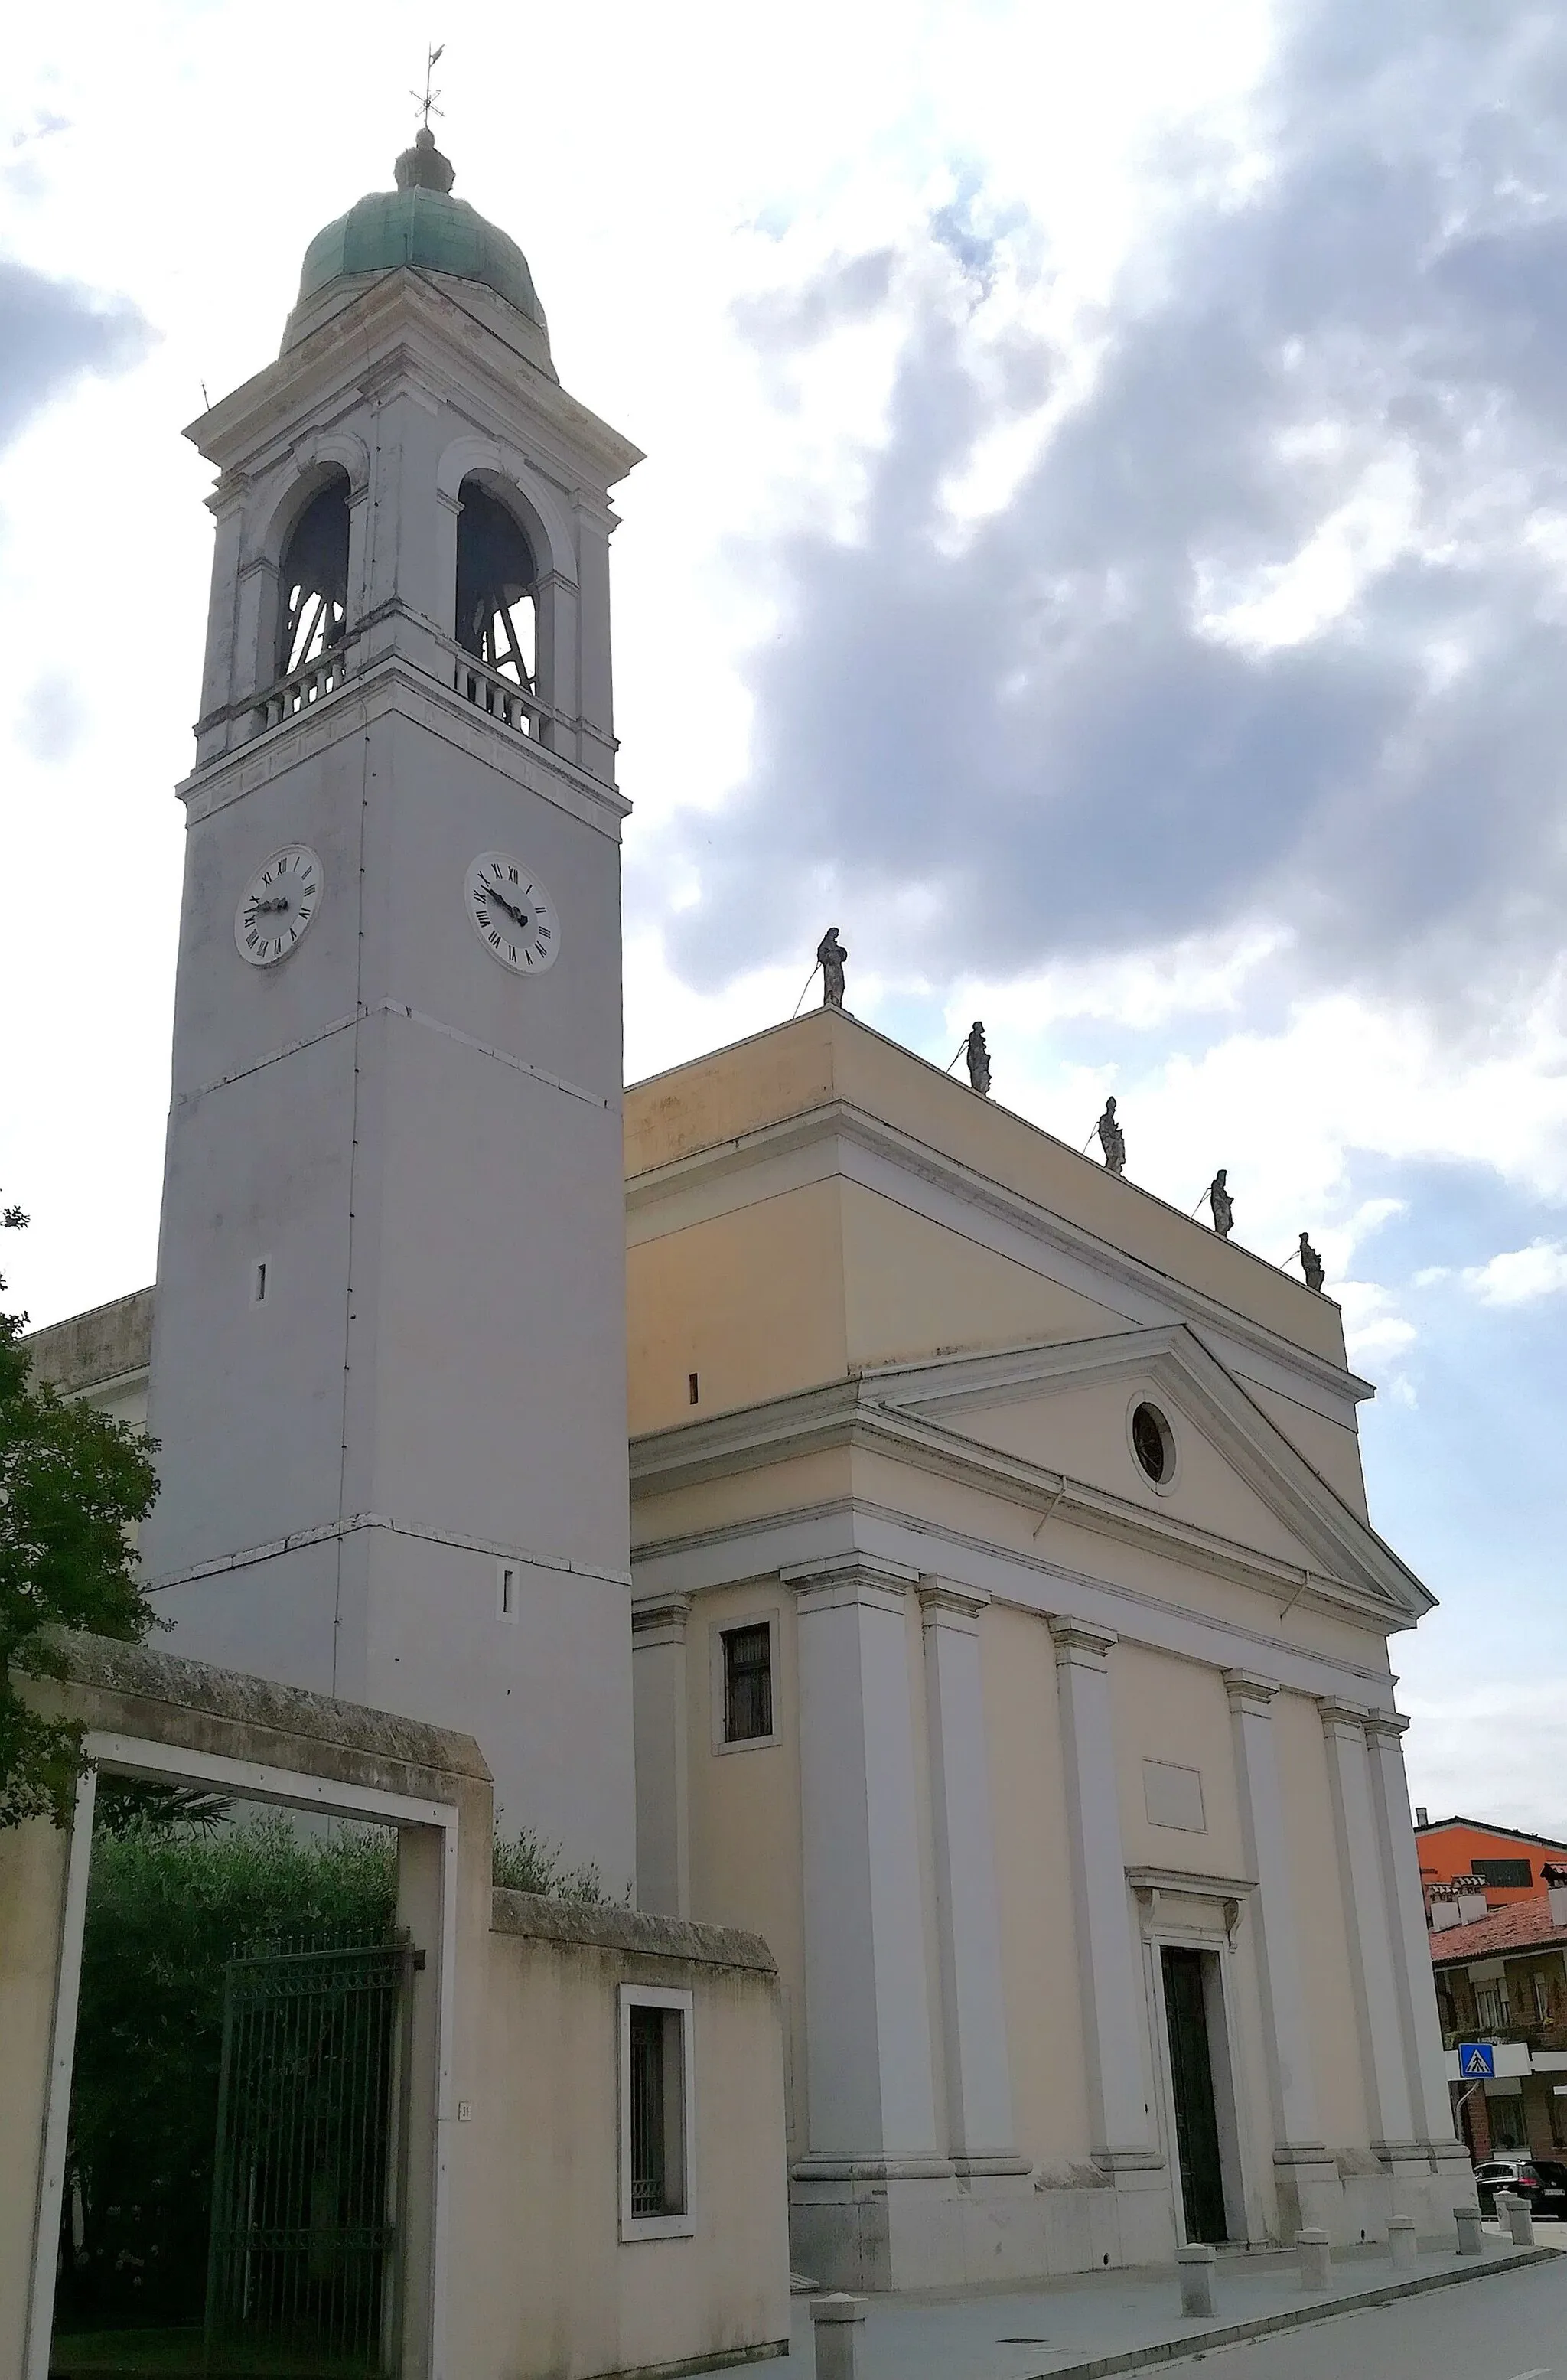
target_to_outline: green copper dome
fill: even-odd
[[[339,278],[385,273],[405,265],[484,285],[542,330],[548,329],[526,258],[516,244],[464,201],[451,197],[452,169],[424,128],[413,148],[396,160],[397,190],[369,194],[314,237],[305,254],[296,313]]]

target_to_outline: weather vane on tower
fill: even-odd
[[[416,102],[416,107],[422,119],[423,128],[428,132],[431,115],[443,115],[443,111],[437,103],[442,93],[431,89],[433,67],[443,55],[443,43],[429,49],[427,55],[426,81],[422,94],[417,89],[410,91]]]

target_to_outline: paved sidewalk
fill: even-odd
[[[1415,2271],[1395,2274],[1385,2248],[1358,2248],[1336,2252],[1331,2287],[1326,2292],[1303,2292],[1293,2251],[1221,2253],[1215,2265],[1215,2320],[1211,2323],[1182,2320],[1173,2266],[1097,2273],[992,2290],[905,2293],[870,2299],[862,2340],[861,2380],[1108,2380],[1109,2374],[1143,2370],[1297,2322],[1527,2266],[1567,2250],[1567,2227],[1541,2225],[1535,2251],[1513,2251],[1495,2226],[1487,2226],[1483,2256],[1461,2259],[1449,2248],[1421,2252]],[[765,2363],[725,2367],[710,2380],[735,2380],[764,2373],[780,2380],[815,2380],[809,2300],[794,2299],[789,2356]]]

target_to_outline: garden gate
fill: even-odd
[[[209,2369],[286,2370],[300,2380],[381,2380],[396,2371],[396,2315],[412,1971],[422,1959],[404,1938],[372,1941],[317,1940],[269,1945],[230,1961],[227,1966],[206,2310],[206,2350]]]

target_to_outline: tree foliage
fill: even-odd
[[[137,1556],[126,1540],[128,1528],[145,1517],[157,1493],[150,1440],[124,1424],[30,1378],[30,1358],[21,1342],[26,1315],[0,1311],[0,1827],[43,1815],[67,1824],[82,1764],[79,1730],[30,1710],[14,1689],[12,1670],[38,1676],[59,1675],[64,1665],[43,1632],[52,1625],[128,1640],[145,1634],[152,1617],[136,1575]],[[0,1211],[0,1231],[24,1228],[28,1218],[15,1205]]]

